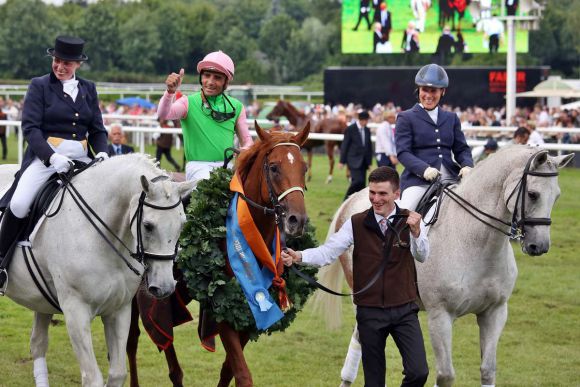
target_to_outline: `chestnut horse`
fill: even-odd
[[[295,135],[283,132],[269,132],[262,130],[256,123],[256,129],[259,139],[252,147],[242,152],[237,160],[236,169],[240,177],[252,217],[266,245],[271,246],[275,235],[276,225],[275,218],[271,213],[264,211],[264,207],[271,208],[280,204],[285,214],[279,227],[288,236],[298,236],[303,233],[307,218],[304,199],[306,165],[300,151],[302,145],[306,142],[311,126],[308,121],[303,130]],[[233,378],[237,387],[248,387],[254,384],[242,351],[249,340],[248,332],[238,332],[225,321],[217,324],[217,329],[226,353],[226,358],[222,366],[218,386],[228,386]],[[139,335],[138,316],[138,304],[134,301],[133,318],[127,348],[131,373],[131,387],[138,386],[136,363],[137,344]],[[172,340],[168,340],[164,349],[170,372],[169,376],[174,386],[182,386],[183,372],[178,362]],[[172,317],[170,313],[162,314],[170,310],[172,306],[164,305],[162,300],[157,300],[155,308],[148,311],[148,313],[162,313],[156,316],[159,321],[166,319],[171,321]],[[184,287],[178,276],[177,288]],[[186,303],[192,299],[180,298],[179,302]],[[279,269],[284,270],[281,264]]]
[[[283,116],[287,118],[291,125],[295,127],[303,127],[309,119],[305,114],[301,112],[289,102],[283,100],[279,100],[271,112],[265,117],[270,120],[273,120]],[[332,180],[335,161],[334,158],[334,151],[339,142],[334,140],[326,140],[323,142],[320,140],[309,140],[304,144],[303,148],[307,150],[308,176],[308,181],[310,181],[312,176],[312,160],[313,148],[324,144],[329,161],[329,174],[325,182],[329,184]],[[347,124],[339,119],[333,118],[326,118],[317,122],[311,133],[344,134]]]

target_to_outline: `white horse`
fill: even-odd
[[[550,212],[560,193],[556,171],[567,164],[575,155],[551,157],[547,152],[525,146],[505,147],[479,164],[453,191],[481,211],[497,219],[497,221],[478,213],[472,207],[469,212],[445,194],[441,203],[439,220],[429,229],[430,255],[426,263],[416,263],[418,287],[422,303],[428,314],[429,331],[437,367],[436,382],[439,387],[451,386],[456,378],[452,362],[452,324],[458,317],[475,313],[480,330],[481,372],[481,386],[492,386],[495,382],[497,344],[507,318],[507,303],[515,284],[517,271],[513,250],[506,235],[510,230],[509,225],[514,221],[522,235],[520,242],[523,252],[530,255],[546,254],[550,246]],[[335,232],[351,215],[369,208],[368,188],[353,195],[340,207],[334,217],[329,234]],[[342,386],[350,386],[356,376],[360,360],[360,347],[356,328],[342,373]],[[339,298],[318,292],[315,302],[317,307],[326,313],[327,321],[340,322]],[[343,280],[341,266],[336,263],[322,269],[319,276],[321,282],[334,289],[340,289]],[[348,283],[352,289],[352,254],[348,251],[340,260]],[[473,214],[493,225],[495,229],[474,218]]]
[[[37,386],[48,386],[48,373],[45,358],[48,345],[48,327],[53,314],[63,313],[70,338],[80,366],[83,386],[104,386],[103,377],[98,367],[93,349],[90,323],[97,315],[102,317],[108,350],[109,366],[107,386],[122,386],[126,377],[125,352],[131,317],[131,302],[144,274],[150,293],[157,297],[166,297],[174,291],[175,283],[172,272],[177,243],[186,216],[180,199],[191,192],[194,182],[172,183],[147,156],[133,154],[115,157],[89,168],[71,181],[86,202],[118,238],[118,240],[91,216],[117,251],[112,248],[95,229],[76,204],[70,191],[66,191],[59,211],[55,216],[43,218],[31,236],[31,248],[36,264],[32,263],[32,257],[26,247],[17,247],[8,272],[9,276],[6,295],[16,302],[34,311],[35,317],[30,343],[31,353],[34,363],[34,373]],[[36,280],[40,282],[42,291],[35,284],[28,269],[24,254],[26,249],[29,264],[34,268]],[[63,193],[55,198],[49,212],[55,211]],[[0,189],[12,181],[0,180]],[[2,166],[1,170],[13,170],[14,166]],[[130,256],[135,251],[140,254]]]

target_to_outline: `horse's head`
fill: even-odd
[[[548,252],[550,245],[550,237],[551,211],[560,194],[557,176],[558,170],[568,164],[573,158],[574,154],[556,157],[549,156],[548,151],[544,150],[536,153],[529,158],[523,170],[515,169],[506,181],[506,188],[504,192],[504,198],[509,211],[514,214],[512,223],[516,224],[520,229],[522,234],[521,243],[523,252],[533,256],[537,256]]]
[[[286,109],[285,103],[283,100],[279,100],[271,111],[271,112],[266,115],[267,120],[273,120],[281,118],[279,117],[285,116],[287,108]]]
[[[145,176],[141,176],[142,194],[131,201],[131,214],[135,214],[132,220],[131,231],[137,242],[137,252],[147,268],[146,274],[147,288],[150,294],[157,298],[163,298],[169,296],[175,289],[175,281],[173,277],[173,264],[177,251],[177,245],[181,231],[186,219],[181,199],[189,195],[195,186],[195,181],[179,183],[172,182],[165,176],[159,176],[149,181]]]
[[[261,129],[256,123],[256,131],[260,140],[239,159],[239,170],[247,196],[265,207],[273,208],[282,223],[281,228],[286,234],[293,236],[302,234],[307,218],[304,199],[305,179],[307,167],[300,151],[309,134],[310,124],[297,134],[277,132],[270,133]]]

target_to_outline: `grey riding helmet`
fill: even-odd
[[[424,66],[420,69],[416,75],[415,79],[415,83],[418,87],[425,86],[437,88],[448,88],[449,80],[446,71],[440,66],[436,64],[430,64]]]

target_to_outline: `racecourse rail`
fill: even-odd
[[[181,134],[181,128],[163,128],[159,127],[156,116],[144,116],[109,114],[103,114],[103,119],[107,122],[126,121],[133,122],[137,126],[123,125],[123,131],[134,134],[133,142],[137,145],[140,152],[145,153],[145,144],[152,139],[154,134],[166,133]],[[478,126],[476,127],[462,127],[463,132],[490,133],[502,133],[511,137],[511,133],[517,129],[516,127]],[[544,149],[558,151],[567,151],[580,152],[580,144],[569,144],[561,143],[559,139],[557,143],[546,143],[540,147]],[[535,130],[541,133],[551,135],[557,133],[580,134],[580,128],[543,127]],[[325,140],[342,141],[344,135],[340,134],[310,133],[308,138],[315,140]],[[24,141],[21,130],[18,130],[18,162],[21,163],[23,154],[23,147]],[[0,126],[6,125],[8,128],[21,127],[21,121],[0,120]],[[467,139],[467,142],[470,147],[483,146],[488,140]],[[256,120],[248,119],[248,125],[253,128],[255,120],[260,125],[273,124],[268,120]],[[379,124],[373,123],[369,123],[369,128],[376,128]],[[178,137],[176,137],[176,146],[179,148],[181,144]],[[508,141],[498,141],[499,146],[505,145]],[[252,129],[250,132],[252,136],[256,137],[256,132]],[[280,125],[287,125],[288,121],[280,121]],[[374,135],[370,137],[374,143],[375,137]],[[10,136],[10,129],[6,132]],[[105,126],[109,129],[110,124]],[[149,134],[148,139],[146,134]]]

